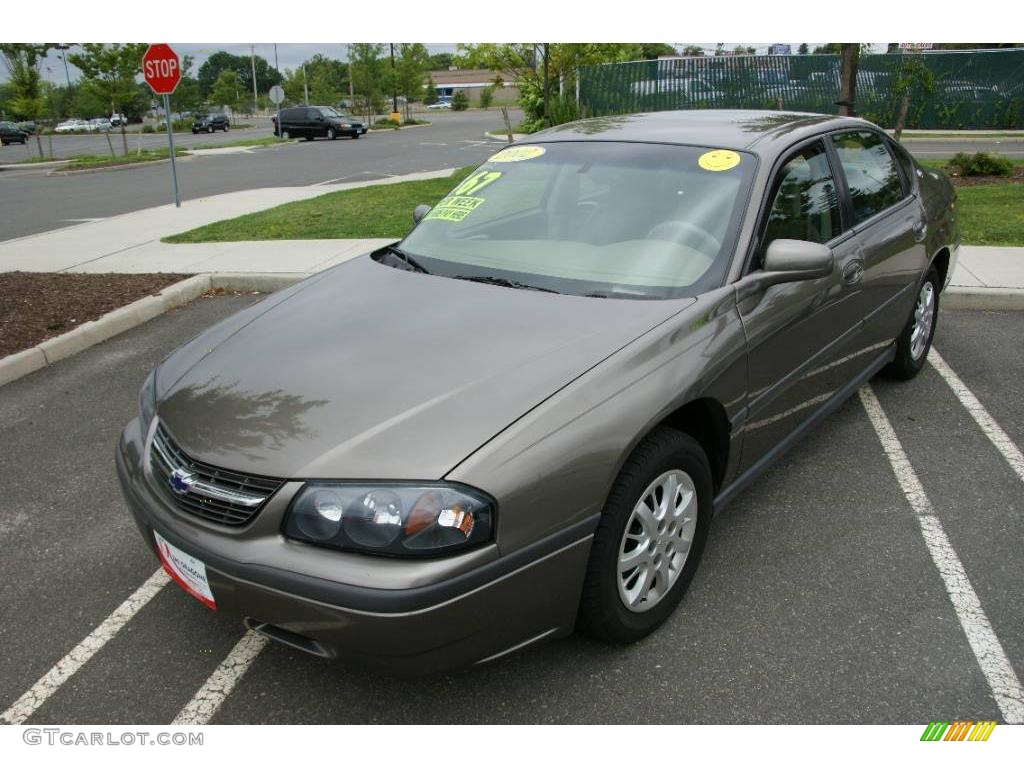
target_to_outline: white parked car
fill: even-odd
[[[55,128],[55,132],[60,133],[67,133],[77,131],[92,131],[94,129],[88,121],[76,118],[72,118],[58,124]]]
[[[123,125],[127,125],[128,122],[126,117],[122,114],[115,113],[110,116],[110,122],[112,126],[117,127]]]
[[[111,121],[106,118],[95,118],[89,121],[90,130],[102,132],[110,132],[113,127]]]
[[[443,98],[430,105],[428,105],[427,109],[430,110],[451,109],[452,103],[450,98]]]

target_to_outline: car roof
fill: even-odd
[[[702,146],[748,151],[764,157],[772,157],[804,138],[829,130],[846,127],[854,128],[875,127],[861,119],[822,114],[760,110],[677,110],[590,118],[554,127],[532,135],[525,141],[532,143],[569,141],[616,141],[665,143]]]

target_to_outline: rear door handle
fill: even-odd
[[[848,262],[844,267],[842,271],[842,280],[845,285],[857,285],[861,280],[864,273],[864,262],[859,257]]]
[[[923,222],[918,222],[913,225],[913,230],[916,242],[922,242],[925,238],[927,234],[927,224]]]

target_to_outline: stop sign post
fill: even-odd
[[[181,79],[180,61],[178,55],[165,43],[149,45],[142,59],[142,71],[144,79],[156,95],[163,95],[167,133],[174,190],[174,200],[176,207],[180,207],[180,201],[175,160],[175,152],[173,140],[173,124],[171,118],[169,95],[174,91]]]

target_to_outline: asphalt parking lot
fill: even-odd
[[[218,723],[925,723],[937,719],[1004,720],[989,667],[980,664],[947,584],[904,488],[862,399],[855,396],[716,518],[702,566],[681,608],[660,631],[633,647],[607,647],[574,636],[486,666],[439,677],[399,680],[270,645],[235,645],[247,635],[238,621],[208,610],[172,584],[153,588],[155,595],[115,634],[105,633],[88,643],[96,653],[72,676],[73,662],[49,676],[42,705],[31,705],[27,723],[169,723],[183,710]],[[135,412],[137,391],[150,366],[201,329],[258,297],[240,296],[201,300],[0,389],[0,552],[5,576],[0,587],[0,711],[13,705],[158,570],[122,502],[112,460],[117,434]],[[1009,663],[1011,676],[1024,677],[1024,552],[1024,477],[981,426],[933,363],[909,384],[874,380],[864,398],[876,397]],[[942,311],[935,339],[936,350],[1016,447],[1024,444],[1024,313]],[[238,681],[223,697],[225,679]]]

